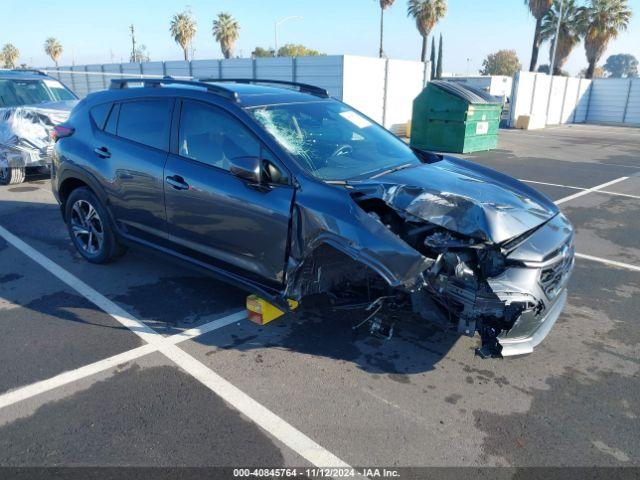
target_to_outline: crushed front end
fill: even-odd
[[[473,336],[477,330],[483,342],[477,353],[484,357],[508,356],[530,353],[546,336],[557,319],[566,299],[566,286],[573,267],[574,256],[573,235],[570,224],[562,214],[558,214],[539,228],[500,246],[472,244],[463,246],[449,234],[437,233],[426,238],[425,242],[436,256],[436,263],[424,272],[424,289],[412,293],[412,298],[429,295],[456,321],[459,333]],[[422,303],[414,299],[414,310],[424,316],[429,313],[420,310]]]
[[[340,188],[318,191],[308,189],[299,193],[294,207],[292,245],[286,276],[287,280],[286,297],[299,300],[308,295],[330,293],[337,304],[344,293],[352,306],[365,306],[371,331],[380,330],[379,319],[388,313],[392,316],[400,311],[410,312],[428,320],[455,328],[462,334],[472,336],[478,332],[482,342],[476,353],[484,358],[528,354],[550,331],[565,303],[567,283],[573,267],[573,227],[552,202],[515,180],[464,162],[443,161],[385,176],[378,181],[351,182]],[[336,210],[332,205],[347,206]],[[392,324],[381,330],[391,331]]]

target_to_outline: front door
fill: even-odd
[[[255,280],[276,286],[283,283],[291,205],[294,191],[289,182],[257,186],[231,173],[229,161],[237,157],[254,157],[265,158],[269,155],[259,140],[236,118],[222,109],[209,104],[184,100],[181,107],[178,140],[178,154],[170,154],[165,167],[165,200],[169,238],[178,248],[190,251],[191,255],[204,256],[225,268]]]

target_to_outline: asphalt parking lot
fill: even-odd
[[[478,339],[464,338],[427,324],[400,324],[392,341],[382,341],[351,329],[352,319],[291,314],[261,328],[245,319],[243,305],[247,293],[147,253],[133,250],[111,266],[94,266],[82,260],[69,241],[47,179],[35,177],[20,186],[0,187],[0,402],[0,466],[292,466],[331,465],[374,466],[640,466],[640,129],[574,125],[529,132],[503,130],[498,151],[469,155],[475,161],[526,181],[557,202],[576,227],[578,254],[566,309],[547,339],[529,356],[500,360],[482,360],[473,356]]]

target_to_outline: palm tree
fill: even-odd
[[[174,15],[171,20],[170,29],[171,34],[175,42],[179,44],[183,50],[185,62],[189,60],[189,55],[188,50],[194,36],[195,36],[197,29],[197,25],[196,21],[189,10],[184,11]]]
[[[550,60],[552,59],[558,22],[560,20],[560,26],[558,38],[558,45],[556,50],[553,75],[559,75],[570,54],[573,49],[580,41],[584,27],[583,17],[581,8],[575,4],[575,0],[564,0],[564,4],[562,7],[562,15],[560,19],[560,12],[562,0],[554,0],[552,7],[543,18],[540,32],[542,41],[550,40]]]
[[[19,57],[19,50],[12,44],[8,43],[4,45],[4,46],[0,54],[0,58],[3,60],[4,68],[13,69],[16,67],[17,61]]]
[[[226,59],[232,58],[234,55],[235,43],[239,36],[240,24],[228,13],[219,13],[217,19],[213,21],[212,33],[215,38],[220,44],[223,54]]]
[[[531,72],[535,71],[538,59],[539,49],[542,42],[541,37],[541,32],[542,20],[551,7],[554,0],[524,0],[525,5],[527,5],[532,15],[535,17],[536,21],[530,66],[530,70]]]
[[[54,62],[56,67],[58,67],[58,61],[63,51],[63,47],[57,39],[50,37],[45,41],[44,48],[45,52]]]
[[[386,9],[392,6],[395,0],[379,0],[380,10],[381,8],[380,27],[380,39],[379,54],[379,58],[383,58],[385,56],[383,46],[384,21],[384,13]]]
[[[586,56],[589,63],[586,74],[586,78],[593,78],[596,65],[606,50],[610,40],[616,38],[619,32],[627,29],[631,15],[631,11],[628,6],[627,0],[589,0],[588,5],[582,8],[583,22],[586,27],[585,32],[585,44]]]
[[[427,40],[430,33],[440,19],[444,17],[447,11],[447,4],[446,0],[408,0],[408,15],[414,18],[417,27],[423,39],[422,45],[421,58],[422,63],[426,61],[427,45]]]

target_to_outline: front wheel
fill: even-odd
[[[109,263],[121,255],[125,251],[117,239],[108,214],[101,203],[92,191],[87,188],[83,187],[75,190],[71,193],[65,204],[65,218],[70,236],[78,252],[89,262],[99,264]]]
[[[9,185],[18,184],[22,183],[25,179],[25,167],[14,167],[4,166],[0,168],[0,185]]]

